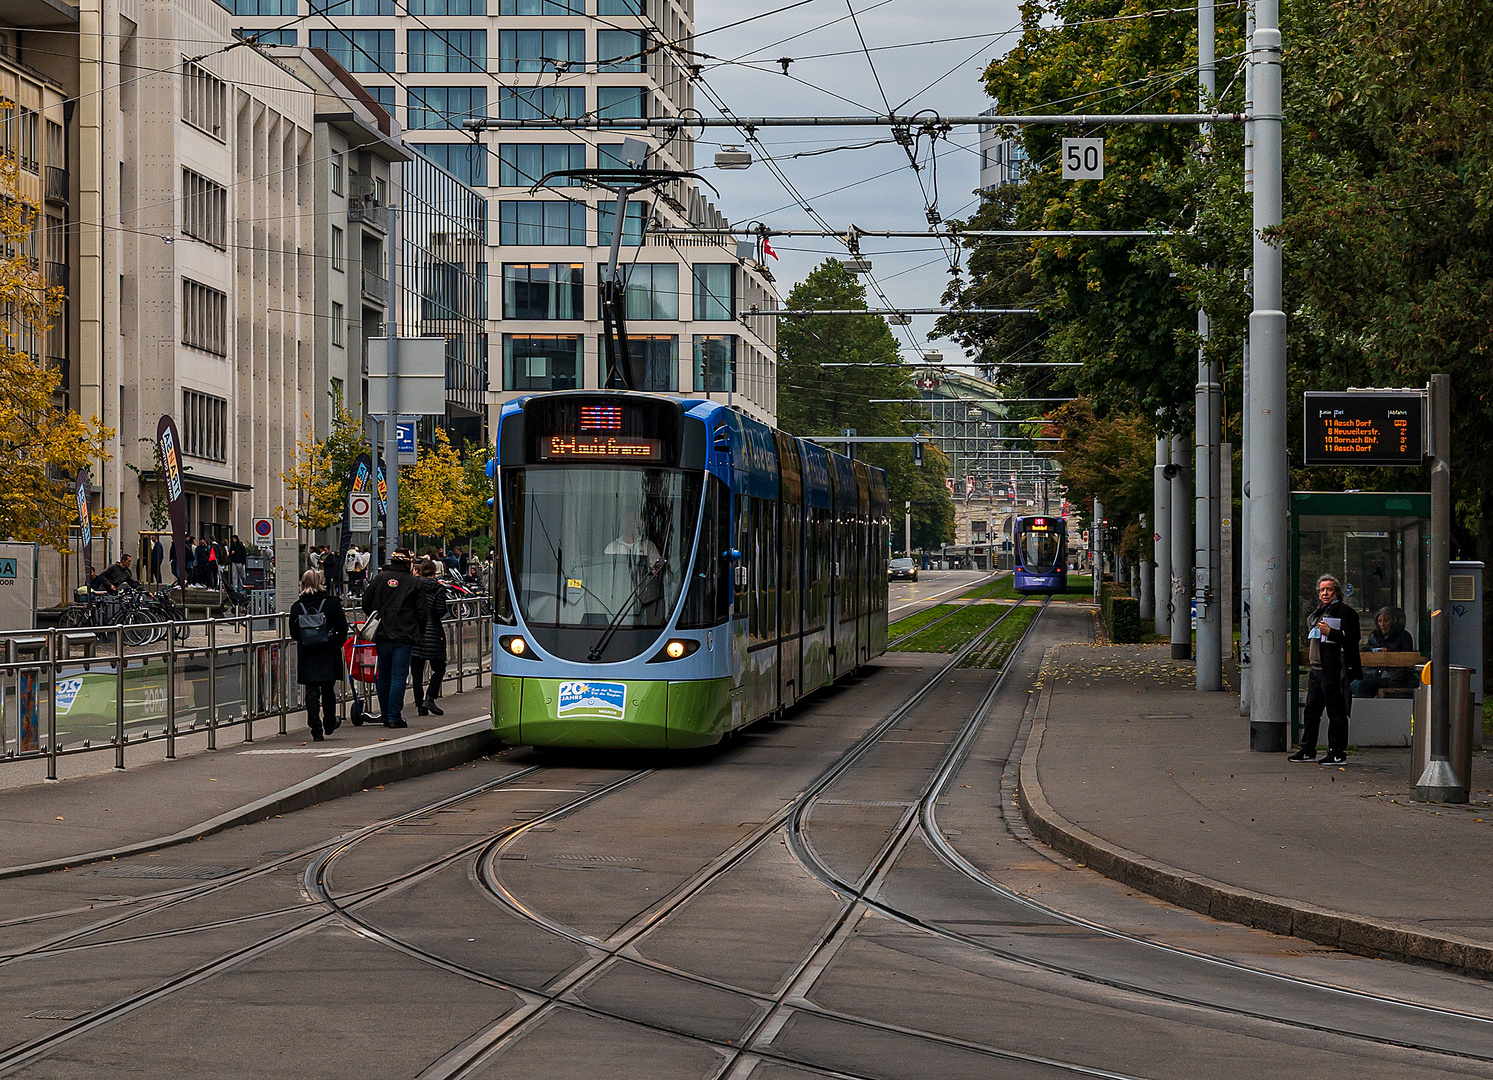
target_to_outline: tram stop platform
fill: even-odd
[[[45,782],[42,762],[10,761],[0,766],[0,879],[147,853],[370,788],[453,767],[500,748],[491,730],[487,686],[439,699],[445,715],[419,717],[407,694],[405,712],[408,729],[390,729],[377,722],[355,727],[346,721],[322,742],[312,742],[303,711],[288,714],[286,735],[279,735],[276,720],[256,721],[253,742],[243,742],[243,724],[219,727],[216,750],[207,750],[203,732],[180,735],[175,760],[164,760],[164,742],[128,745],[125,770],[114,770],[112,750],[61,758],[58,781]]]
[[[1483,978],[1493,977],[1493,754],[1475,749],[1470,803],[1461,806],[1415,802],[1408,748],[1352,747],[1346,767],[1289,763],[1285,755],[1250,752],[1248,718],[1239,715],[1237,683],[1221,693],[1197,692],[1192,662],[1174,661],[1162,645],[1066,645],[1048,651],[1028,715],[1031,723],[1021,758],[1019,801],[1033,833],[1066,855],[1145,892],[1218,918],[1383,958],[1431,963]]]

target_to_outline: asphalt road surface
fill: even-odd
[[[1493,1075],[1493,999],[1486,985],[1435,971],[1363,959],[1178,911],[1055,857],[1028,838],[1008,795],[1041,650],[1086,636],[1087,611],[1053,604],[1037,620],[1005,677],[930,654],[886,656],[778,723],[763,724],[716,751],[664,757],[510,752],[495,759],[362,794],[142,858],[0,883],[0,1075],[45,1078],[130,1077],[714,1078],[738,1080],[1121,1077],[1421,1077]]]

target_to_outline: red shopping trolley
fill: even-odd
[[[346,674],[352,702],[349,713],[349,718],[354,726],[360,726],[366,721],[371,722],[381,720],[376,690],[377,670],[376,643],[362,640],[360,635],[356,633],[346,640],[343,647]]]

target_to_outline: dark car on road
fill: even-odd
[[[893,581],[900,580],[909,580],[914,582],[918,581],[918,571],[915,561],[910,558],[898,558],[890,560],[889,569],[889,580]]]

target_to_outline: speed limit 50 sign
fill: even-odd
[[[1104,140],[1100,138],[1064,138],[1061,144],[1062,179],[1089,180],[1102,180],[1104,176]]]

